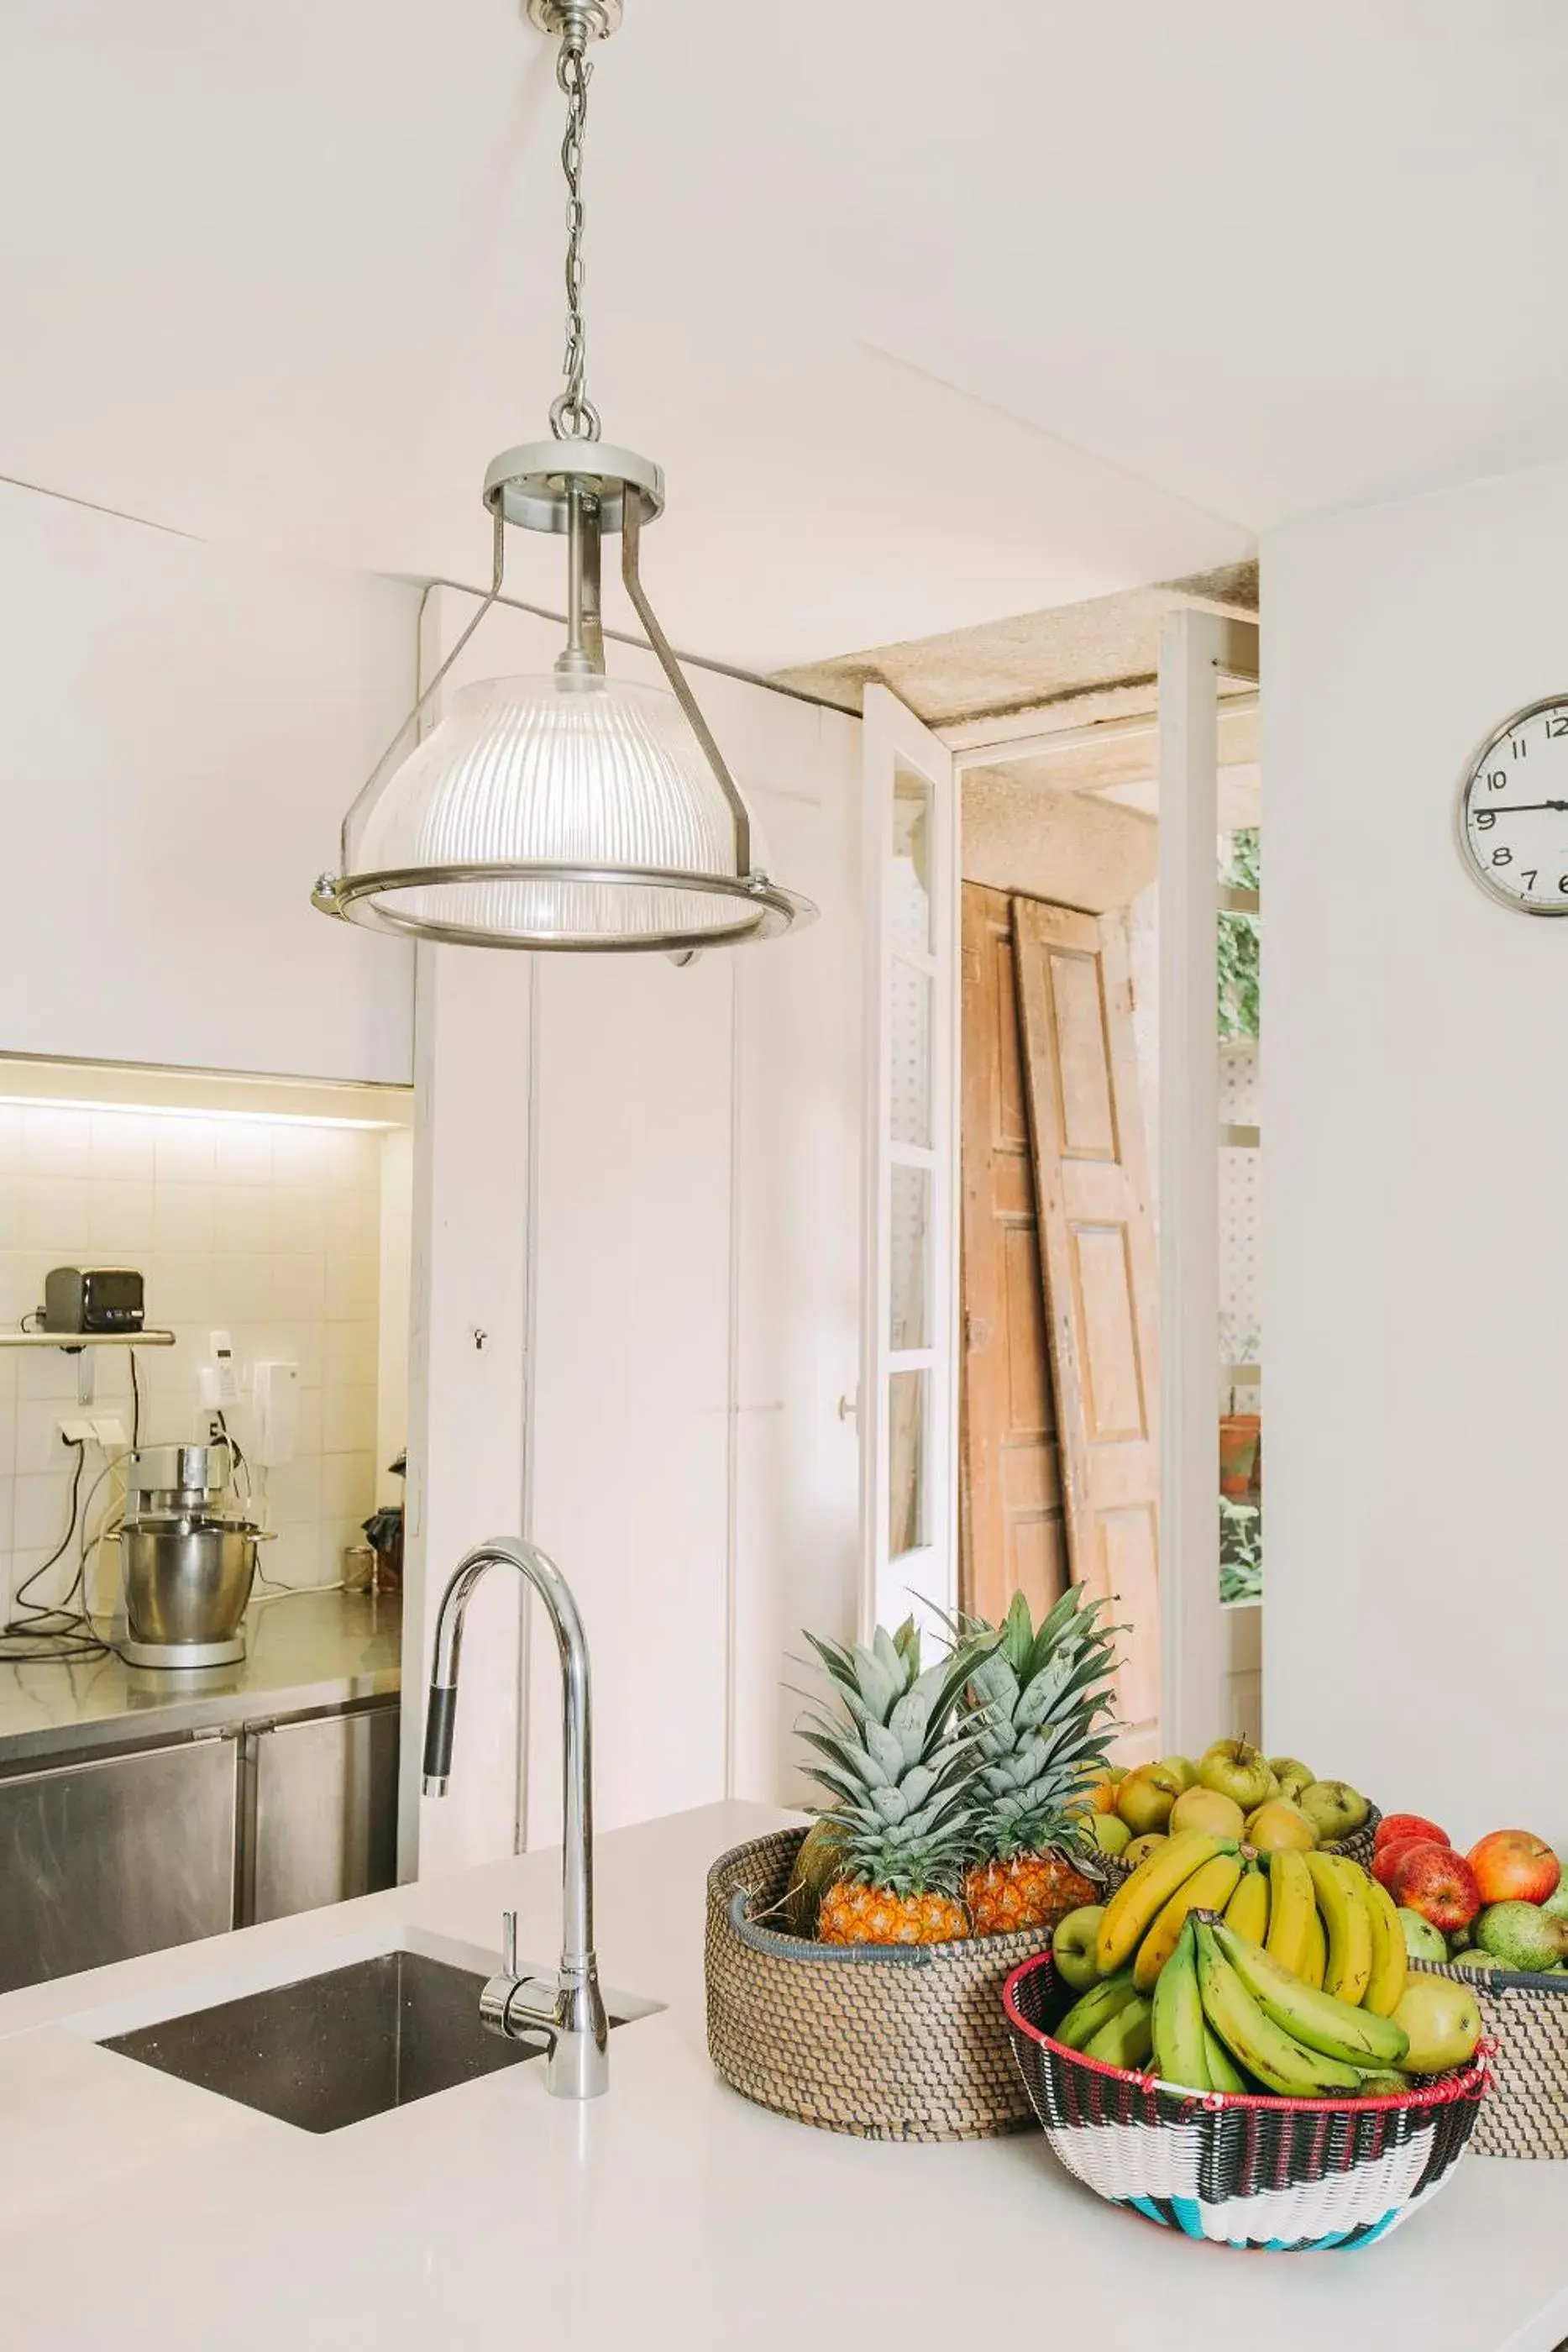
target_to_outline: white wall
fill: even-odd
[[[696,674],[703,704],[749,793],[779,877],[821,900],[824,919],[800,936],[675,968],[664,957],[532,959],[531,1181],[513,1145],[528,961],[460,950],[435,950],[434,967],[467,967],[470,1016],[420,1029],[434,1102],[480,1139],[501,1090],[504,1183],[486,1183],[461,1150],[432,1165],[429,1196],[438,1230],[462,1231],[444,1272],[434,1261],[425,1310],[432,1363],[503,1276],[502,1252],[527,1236],[528,1425],[497,1422],[507,1366],[468,1367],[495,1441],[469,1467],[558,1559],[579,1596],[594,1657],[597,1820],[606,1827],[737,1792],[772,1797],[789,1786],[799,1628],[851,1631],[856,1575],[857,1440],[836,1407],[854,1388],[858,1350],[858,723],[754,687]],[[453,1799],[476,1809],[465,1827],[424,1806],[423,1869],[507,1850],[507,1741],[516,1738],[514,1598],[499,1588],[484,1642],[466,1648]],[[559,1839],[559,1675],[552,1645],[537,1626],[529,1646],[525,1835],[534,1843]],[[558,631],[507,610],[486,623],[462,674],[542,670],[555,658]],[[434,1467],[455,1403],[431,1381],[429,1493],[452,1514],[455,1490]],[[427,608],[427,649],[452,639],[466,608],[440,591]],[[439,1545],[427,1536],[423,1610],[455,1559],[455,1526]],[[484,1009],[509,970],[518,992],[513,1018]],[[646,677],[648,660],[616,647],[612,667]],[[511,1304],[497,1325],[513,1346]]]
[[[311,882],[334,857],[340,818],[408,707],[414,673],[418,592],[388,580],[270,565],[18,488],[0,485],[0,766],[5,814],[5,886],[0,933],[0,1051],[406,1083],[412,1073],[412,959],[409,950],[329,924],[308,904]]]
[[[1563,551],[1568,544],[1568,468],[1552,467],[1294,527],[1265,541],[1264,786],[1269,841],[1265,966],[1267,1605],[1264,1716],[1269,1741],[1364,1785],[1385,1805],[1435,1813],[1460,1839],[1520,1822],[1568,1846],[1568,1759],[1563,1735],[1568,1582],[1563,1496],[1568,1394],[1568,928],[1492,906],[1463,874],[1451,835],[1459,772],[1479,738],[1517,706],[1568,686]]]

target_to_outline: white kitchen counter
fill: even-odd
[[[936,2351],[982,2339],[1092,2343],[1096,2352],[1267,2343],[1270,2352],[1343,2352],[1409,2345],[1423,2352],[1551,2352],[1568,2333],[1568,2166],[1468,2159],[1434,2203],[1388,2239],[1356,2253],[1245,2256],[1183,2239],[1103,2205],[1061,2171],[1038,2135],[951,2147],[868,2144],[788,2123],[747,2105],[714,2077],[703,2045],[703,1886],[709,1859],[780,1818],[756,1807],[716,1807],[601,1839],[599,1945],[607,1984],[668,2005],[612,2034],[611,2092],[585,2108],[549,2098],[539,2066],[524,2063],[331,2136],[311,2137],[102,2050],[86,2038],[397,1943],[400,1927],[495,1948],[503,1902],[517,1906],[523,1954],[553,1960],[559,1933],[559,1853],[544,1853],[20,1991],[0,2000],[0,2341],[23,2352],[460,2352],[505,2344],[579,2352],[671,2346],[695,2352],[793,2352],[817,2342]]]

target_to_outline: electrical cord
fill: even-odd
[[[135,1350],[133,1346],[127,1349],[131,1385],[132,1395],[132,1418],[131,1446],[133,1451],[140,1445],[141,1409],[141,1396]]]
[[[77,1454],[70,1490],[69,1518],[66,1533],[56,1549],[26,1578],[14,1594],[9,1615],[0,1633],[0,1664],[68,1663],[106,1654],[110,1646],[98,1636],[85,1610],[75,1605],[79,1593],[85,1601],[86,1552],[85,1538],[75,1575],[61,1603],[37,1603],[28,1597],[42,1578],[68,1553],[81,1521],[81,1484],[86,1459],[85,1440],[69,1439]]]

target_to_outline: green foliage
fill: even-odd
[[[1258,1601],[1262,1595],[1261,1515],[1258,1503],[1238,1501],[1222,1494],[1218,1497],[1220,1522],[1220,1597],[1222,1603]]]
[[[1221,912],[1218,922],[1218,1029],[1221,1039],[1257,1037],[1260,1032],[1260,921],[1257,914]],[[1260,830],[1254,827],[1239,829],[1229,836],[1231,857],[1220,876],[1223,886],[1257,890],[1260,881]]]

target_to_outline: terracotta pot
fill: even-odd
[[[1228,1498],[1245,1501],[1252,1491],[1260,1444],[1260,1415],[1254,1413],[1222,1414],[1219,1426],[1219,1457],[1220,1490]]]

